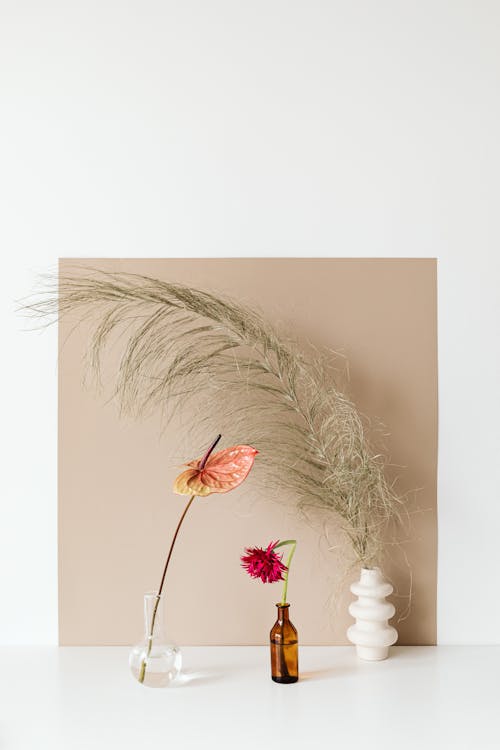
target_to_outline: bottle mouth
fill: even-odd
[[[276,607],[284,609],[285,608],[289,608],[290,606],[290,604],[288,603],[283,604],[281,603],[276,603]]]

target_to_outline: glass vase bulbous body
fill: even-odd
[[[276,604],[278,611],[278,615],[277,620],[270,633],[271,669],[272,680],[279,683],[283,683],[287,684],[297,682],[299,677],[298,666],[298,634],[296,629],[289,619],[289,603],[284,604]]]
[[[143,640],[132,648],[129,658],[129,664],[132,674],[137,681],[147,687],[161,688],[170,686],[180,673],[182,658],[180,649],[175,645],[168,643],[164,635],[163,620],[163,598],[153,593],[149,593],[144,596],[145,635]]]

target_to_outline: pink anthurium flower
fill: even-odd
[[[249,445],[237,445],[212,454],[210,449],[203,457],[185,464],[190,468],[181,473],[174,482],[174,492],[183,495],[195,495],[204,497],[214,493],[225,493],[239,486],[247,476],[253,464],[258,451]]]

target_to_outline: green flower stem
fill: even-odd
[[[291,545],[291,550],[288,557],[286,564],[287,569],[284,576],[284,583],[282,599],[281,604],[282,606],[287,603],[287,599],[288,579],[290,566],[297,544],[296,540],[285,540],[276,545],[274,549],[278,549],[280,547]]]

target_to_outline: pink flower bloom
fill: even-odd
[[[179,475],[174,484],[174,492],[182,495],[194,495],[205,497],[213,493],[225,493],[237,487],[244,481],[253,465],[255,457],[259,451],[248,445],[239,445],[224,449],[214,454],[211,453],[213,446],[204,457],[185,464],[190,467]],[[216,442],[220,439],[220,435]]]
[[[241,558],[242,566],[252,578],[260,578],[263,583],[272,583],[280,580],[284,580],[282,573],[286,571],[287,567],[282,562],[282,557],[275,552],[274,549],[279,541],[269,543],[267,550],[259,547],[245,548],[245,554]]]

